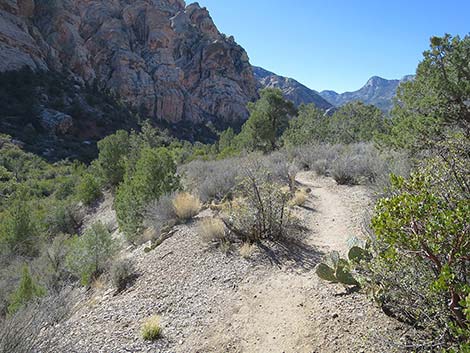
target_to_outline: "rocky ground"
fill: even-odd
[[[52,345],[55,352],[262,352],[400,352],[399,345],[406,329],[403,325],[386,316],[362,293],[347,294],[341,286],[331,285],[318,279],[313,270],[324,253],[334,249],[345,253],[347,237],[362,234],[361,226],[364,213],[370,206],[370,196],[364,187],[337,186],[332,179],[317,177],[310,173],[299,173],[297,181],[311,188],[312,192],[306,206],[295,210],[307,229],[304,235],[282,245],[273,245],[257,251],[251,259],[245,260],[235,251],[225,254],[202,243],[197,235],[195,222],[177,227],[175,235],[151,252],[144,253],[144,246],[132,252],[131,257],[136,266],[139,276],[130,288],[115,296],[113,290],[105,287],[88,292],[71,319],[57,327]],[[162,318],[163,338],[154,343],[144,342],[140,335],[140,326],[145,319],[158,313]]]

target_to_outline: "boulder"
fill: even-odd
[[[57,135],[64,135],[68,133],[72,129],[73,125],[73,119],[70,115],[51,109],[45,109],[39,114],[40,122],[41,126],[48,131]]]

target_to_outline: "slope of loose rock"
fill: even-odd
[[[350,235],[362,235],[361,226],[364,213],[370,206],[371,198],[366,188],[339,186],[331,179],[318,177],[309,172],[298,174],[297,181],[311,188],[312,192],[305,207],[296,208],[296,213],[307,229],[303,235],[295,236],[287,243],[272,244],[258,251],[247,261],[236,252],[225,254],[202,243],[196,233],[196,223],[178,226],[175,235],[151,252],[145,253],[142,246],[131,253],[131,259],[136,264],[139,275],[133,286],[115,297],[112,289],[105,289],[86,294],[72,318],[56,327],[55,352],[242,352],[400,352],[399,345],[405,326],[386,316],[361,293],[346,294],[343,287],[326,283],[318,279],[313,269],[325,252],[333,250],[346,251],[345,242]],[[162,315],[163,338],[155,343],[142,341],[139,330],[143,319],[156,314]],[[206,211],[198,217],[210,216],[210,212]]]

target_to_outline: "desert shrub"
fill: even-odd
[[[75,236],[72,240],[70,246],[70,250],[66,260],[68,269],[79,279],[83,285],[89,285],[91,281],[104,271],[109,261],[116,251],[116,246],[107,228],[101,223],[95,223],[81,236]]]
[[[290,205],[295,206],[301,206],[305,204],[305,203],[308,199],[308,195],[305,191],[301,190],[299,190],[295,192],[293,197],[292,198],[289,202]]]
[[[55,347],[48,343],[54,334],[54,330],[46,330],[64,320],[71,314],[71,305],[75,302],[70,290],[64,290],[60,294],[44,297],[39,300],[34,301],[23,307],[13,314],[0,319],[0,352],[5,353],[27,353],[41,351],[56,351]]]
[[[182,175],[186,189],[196,191],[201,201],[205,203],[212,200],[220,201],[232,192],[237,184],[240,171],[240,165],[243,161],[239,158],[234,158],[217,161],[193,161],[181,167],[180,171]]]
[[[373,183],[381,169],[383,163],[377,150],[373,146],[364,144],[356,144],[344,147],[341,154],[333,161],[330,167],[330,173],[337,183],[341,185],[350,185],[368,183]]]
[[[177,218],[173,204],[173,201],[175,197],[175,193],[170,193],[162,196],[157,200],[155,200],[148,204],[145,211],[145,217],[144,226],[151,228],[158,233],[159,233],[164,229],[172,226],[176,224]]]
[[[55,201],[50,207],[49,211],[45,217],[44,222],[47,229],[48,233],[54,236],[61,233],[66,234],[74,234],[80,224],[81,218],[78,207],[71,203],[67,202],[59,201]]]
[[[8,308],[8,313],[13,314],[17,312],[20,308],[26,305],[30,302],[36,298],[44,296],[46,292],[44,288],[37,283],[36,282],[31,275],[28,266],[24,264],[21,278],[18,286],[16,290],[11,294],[10,298],[10,302]]]
[[[175,195],[175,196],[172,202],[175,213],[179,220],[188,220],[192,218],[198,214],[201,208],[201,204],[198,198],[188,193],[179,193]]]
[[[374,243],[378,256],[371,262],[372,284],[379,284],[382,304],[392,310],[394,314],[426,329],[434,339],[432,345],[441,349],[467,342],[470,336],[469,303],[467,299],[470,293],[468,245],[470,241],[470,189],[468,185],[470,170],[468,147],[468,139],[461,136],[455,141],[450,141],[437,148],[437,156],[432,158],[422,165],[417,173],[412,174],[410,178],[393,177],[393,187],[390,196],[379,201],[376,207],[376,213],[372,221],[372,226],[376,239]]]
[[[161,337],[161,331],[160,318],[157,314],[145,320],[143,324],[141,329],[141,333],[143,340],[154,341]]]
[[[293,219],[288,208],[289,193],[282,191],[282,185],[277,184],[269,181],[269,177],[265,171],[247,169],[245,178],[241,184],[240,188],[241,200],[236,200],[231,202],[228,214],[224,221],[229,230],[235,235],[245,242],[252,243],[266,239],[275,240],[282,239],[293,225]]]
[[[125,290],[127,286],[130,282],[135,274],[135,270],[132,262],[128,259],[120,259],[112,264],[111,268],[109,273],[111,282],[118,292]]]
[[[320,175],[328,175],[330,165],[334,161],[337,156],[341,154],[343,147],[342,145],[318,144],[310,144],[302,146],[294,147],[287,150],[291,153],[291,158],[295,160],[298,165],[304,169],[316,171]],[[317,169],[316,165],[320,160],[323,167],[318,169]]]
[[[246,259],[250,258],[254,253],[256,251],[256,247],[254,244],[244,243],[243,243],[240,248],[239,250],[240,256],[241,256]]]
[[[81,179],[80,183],[77,186],[76,194],[79,201],[88,206],[92,205],[95,202],[99,199],[102,195],[101,189],[99,183],[95,177],[91,174],[85,174]]]
[[[221,219],[213,218],[205,218],[198,222],[198,233],[204,243],[211,244],[219,245],[227,241],[224,224]]]
[[[407,176],[411,168],[411,163],[406,153],[394,151],[381,151],[371,144],[365,143],[356,143],[348,145],[340,145],[318,144],[304,146],[293,148],[289,150],[292,158],[300,165],[307,169],[313,170],[320,175],[332,176],[339,184],[349,184],[349,185],[366,183],[379,185],[382,188],[388,185],[390,173],[403,176]]]
[[[163,195],[172,192],[179,188],[179,178],[176,172],[176,166],[171,153],[165,148],[144,148],[133,170],[128,170],[123,183],[121,183],[117,190],[114,204],[118,220],[119,226],[131,243],[135,243],[141,233],[146,207],[152,200],[157,200]]]
[[[251,160],[256,159],[262,162],[260,168],[265,169],[269,174],[270,179],[275,182],[288,185],[291,191],[293,191],[295,187],[295,177],[300,168],[298,166],[294,161],[290,161],[289,156],[283,151],[277,151],[262,157],[257,155],[250,157]]]
[[[58,293],[67,285],[70,278],[70,274],[66,267],[66,261],[69,250],[69,237],[61,234],[55,237],[54,238],[51,243],[46,243],[43,248],[39,257],[33,261],[31,267],[36,269],[34,270],[41,275],[41,279],[49,293]]]
[[[3,250],[7,250],[15,254],[25,256],[33,256],[37,253],[38,227],[34,218],[33,217],[33,211],[29,203],[26,201],[27,195],[24,190],[18,192],[11,204],[1,218],[0,227],[0,243],[2,246]]]

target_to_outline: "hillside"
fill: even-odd
[[[396,94],[396,91],[401,82],[409,81],[413,76],[409,75],[399,80],[387,80],[377,76],[371,77],[362,88],[353,92],[347,92],[340,94],[334,91],[329,90],[325,90],[319,93],[323,98],[335,106],[338,107],[350,102],[356,101],[360,101],[366,104],[373,105],[386,112],[390,111],[393,105],[393,100]]]
[[[293,236],[290,243],[274,245],[270,251],[259,249],[248,259],[244,259],[235,252],[223,253],[204,244],[198,236],[197,220],[214,216],[210,210],[198,215],[196,222],[178,226],[173,236],[151,252],[144,252],[145,245],[132,252],[129,258],[136,266],[138,278],[126,291],[116,295],[106,287],[84,294],[75,314],[54,330],[52,341],[43,342],[59,351],[76,352],[124,352],[128,351],[193,352],[260,352],[389,352],[391,341],[398,343],[405,326],[386,316],[376,307],[369,304],[367,298],[361,294],[344,295],[344,288],[340,285],[328,286],[315,275],[314,268],[325,252],[333,250],[347,252],[347,235],[360,235],[363,212],[371,205],[369,191],[364,187],[338,186],[331,178],[317,177],[313,172],[301,172],[297,178],[298,182],[314,189],[304,208],[299,207],[294,211],[306,227],[306,233],[300,237]],[[161,314],[163,329],[162,339],[152,343],[140,339],[140,325],[145,318],[156,313]],[[97,218],[115,222],[111,212],[100,210]]]
[[[285,98],[292,101],[297,106],[304,104],[313,104],[319,108],[325,110],[332,108],[332,105],[323,98],[315,91],[303,85],[294,79],[281,76],[268,71],[260,67],[253,67],[253,72],[255,77],[259,83],[260,86],[264,88],[279,88],[283,93]]]

